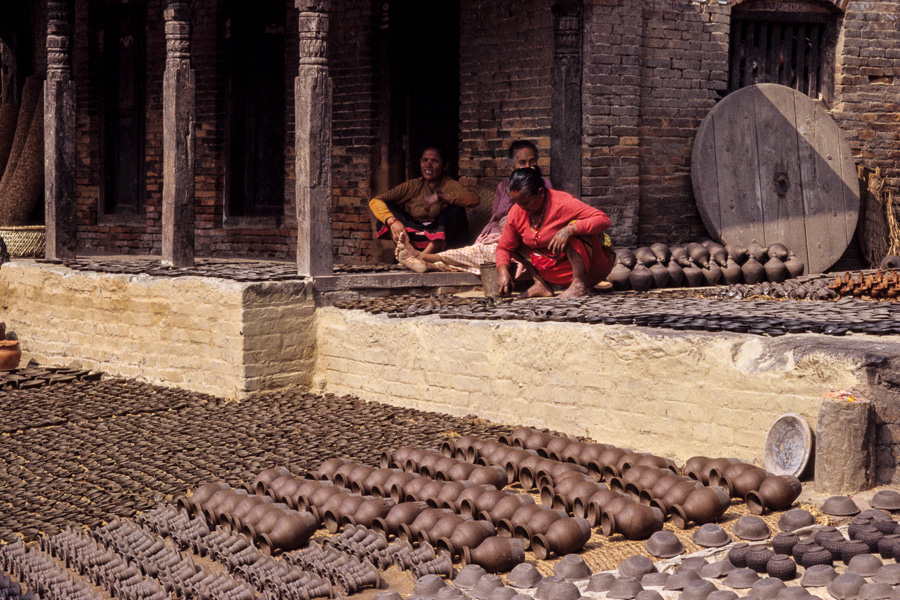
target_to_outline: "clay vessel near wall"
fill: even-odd
[[[721,473],[731,466],[739,461],[727,458],[715,458],[705,463],[699,473],[699,480],[706,485],[711,485],[710,477],[713,472]]]
[[[755,238],[747,247],[747,252],[749,257],[754,259],[762,264],[769,259],[765,247],[761,245]]]
[[[587,519],[591,526],[599,526],[599,520],[603,510],[610,502],[621,496],[621,494],[611,489],[600,489],[585,502],[576,499],[573,508],[573,514]]]
[[[577,440],[562,436],[554,436],[547,444],[544,449],[544,457],[551,458],[554,460],[560,460],[558,458],[569,445],[573,443],[577,443]]]
[[[551,503],[551,507],[556,508],[561,508],[568,511],[573,511],[576,501],[581,501],[583,506],[595,493],[606,487],[604,484],[596,482],[591,479],[581,480],[564,494],[559,494],[555,495]]]
[[[634,252],[636,258],[639,264],[649,267],[657,263],[658,259],[655,253],[648,247],[638,247]]]
[[[516,538],[508,538],[493,536],[488,538],[475,548],[464,548],[462,561],[464,565],[477,564],[490,573],[508,571],[524,561],[524,541]]]
[[[681,473],[684,475],[696,480],[700,480],[700,473],[706,463],[713,459],[705,456],[694,456],[687,460],[682,467]]]
[[[498,436],[498,441],[507,445],[514,446],[521,448],[524,440],[533,430],[530,428],[524,427],[520,427],[513,430],[508,436],[502,435]]]
[[[614,515],[630,502],[634,502],[631,499],[623,494],[618,494],[606,502],[602,506],[598,503],[591,503],[588,508],[588,515],[587,519],[590,523],[594,523],[599,527],[602,523],[602,514],[606,512]]]
[[[784,264],[788,271],[791,278],[796,278],[803,275],[805,268],[805,264],[797,259],[793,252],[790,252],[788,258]]]
[[[518,481],[519,468],[526,460],[535,457],[539,458],[535,450],[527,450],[519,448],[515,448],[504,457],[503,465],[507,473],[507,479],[511,482]]]
[[[629,276],[629,282],[632,289],[639,292],[648,290],[653,286],[654,280],[653,276],[649,269],[642,264],[638,264],[631,272]]]
[[[584,519],[574,517],[566,517],[553,522],[544,534],[535,534],[531,541],[531,548],[539,559],[545,560],[552,555],[567,555],[580,551],[591,537],[591,529],[589,523]]]
[[[711,258],[716,261],[717,264],[723,267],[726,265],[728,257],[728,252],[723,245],[711,241],[703,245],[710,251]]]
[[[532,449],[536,450],[540,448],[545,448],[547,444],[551,441],[553,437],[551,434],[537,430],[532,430],[524,440],[523,443],[523,447],[527,449]]]
[[[614,290],[619,291],[625,291],[631,289],[630,279],[631,271],[629,268],[617,262],[606,279],[613,285]]]
[[[728,253],[729,257],[735,261],[738,265],[742,265],[746,260],[748,256],[747,249],[746,247],[738,246],[734,244],[726,244],[725,248]]]
[[[455,528],[449,537],[442,537],[437,540],[435,544],[436,548],[447,553],[452,557],[461,556],[463,548],[472,548],[476,547],[489,537],[496,535],[495,527],[490,522],[483,520],[463,522]]]
[[[683,267],[683,270],[687,287],[699,287],[704,285],[705,281],[702,270],[691,262],[688,266]]]
[[[741,268],[730,256],[722,269],[722,274],[724,282],[728,285],[734,285],[740,283],[742,279],[742,273]]]
[[[672,506],[672,519],[676,526],[686,529],[691,522],[702,524],[714,522],[723,514],[730,504],[730,495],[726,489],[718,486],[698,488],[687,496],[683,502]]]
[[[391,490],[391,498],[397,502],[402,501],[417,500],[421,489],[432,481],[430,478],[419,476],[410,479],[401,486],[397,485],[392,485]]]
[[[661,264],[655,264],[648,268],[653,278],[653,287],[659,289],[666,288],[670,282],[670,277],[668,268]]]
[[[667,264],[671,257],[671,251],[667,245],[662,243],[654,243],[649,246],[650,250],[653,252],[656,257],[658,262],[662,264]]]
[[[756,491],[769,474],[763,469],[754,466],[742,472],[732,479],[726,476],[725,479],[726,487],[731,490],[732,497],[743,498],[751,491]]]
[[[762,264],[751,256],[747,260],[741,267],[744,283],[748,285],[754,285],[765,280],[766,273]]]
[[[764,265],[767,281],[775,283],[780,283],[788,279],[789,273],[783,261],[775,257],[771,257]]]
[[[619,262],[629,269],[632,269],[637,263],[637,259],[635,255],[635,251],[627,248],[617,248],[616,251],[617,261]]]
[[[655,498],[662,498],[671,487],[678,483],[692,480],[686,476],[673,474],[667,474],[657,480],[649,490],[645,489],[640,493],[641,501],[646,503]]]
[[[666,268],[668,272],[671,287],[681,287],[685,280],[684,270],[676,261],[672,260],[668,264]]]
[[[640,540],[649,538],[653,533],[662,529],[663,523],[663,513],[657,508],[634,502],[628,502],[615,513],[608,511],[603,512],[601,518],[601,527],[604,535],[608,536],[619,534],[630,540]]]
[[[690,266],[691,262],[686,249],[681,246],[674,246],[670,247],[671,253],[671,259],[677,262],[680,266],[685,267]]]
[[[768,246],[767,251],[767,255],[771,258],[773,257],[785,262],[789,256],[789,252],[786,246],[780,243],[773,243]]]
[[[750,511],[754,514],[762,514],[768,510],[773,511],[785,510],[799,497],[801,490],[801,485],[798,479],[791,475],[768,476],[761,484],[758,491],[751,491],[746,495],[745,500]]]
[[[317,491],[323,487],[333,487],[331,484],[317,479],[305,479],[290,498],[285,503],[297,510],[306,510],[308,503],[308,498]]]
[[[691,243],[686,246],[686,248],[688,255],[694,263],[702,269],[706,269],[709,263],[710,255],[709,250],[699,243]]]
[[[677,483],[669,488],[662,498],[656,498],[651,501],[651,505],[656,506],[666,515],[671,514],[672,506],[683,503],[688,496],[695,490],[703,487],[702,483],[695,481],[685,481]]]
[[[615,465],[621,457],[625,455],[628,451],[624,449],[611,446],[600,453],[599,457],[595,460],[589,462],[587,466],[590,473],[596,477],[601,476],[608,465]]]

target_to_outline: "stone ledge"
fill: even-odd
[[[415,273],[376,273],[344,274],[314,277],[314,285],[317,291],[322,292],[357,290],[364,289],[431,288],[446,287],[481,286],[481,279],[473,274],[465,272],[436,272],[423,274]]]

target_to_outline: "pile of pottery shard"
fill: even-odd
[[[18,368],[4,371],[0,371],[0,390],[18,389],[25,390],[60,384],[71,383],[77,381],[95,381],[102,378],[103,373],[84,369],[48,366],[49,367],[38,367]]]
[[[896,271],[885,272],[879,269],[873,273],[855,273],[845,272],[843,276],[836,277],[826,288],[841,297],[852,296],[857,298],[866,297],[876,300],[889,300],[896,301],[900,296],[900,273]]]
[[[616,290],[646,291],[652,288],[713,286],[722,284],[731,285],[742,283],[753,285],[764,281],[779,283],[803,274],[804,266],[783,244],[773,243],[766,248],[754,241],[746,248],[733,245],[723,246],[711,240],[705,240],[700,243],[695,242],[682,246],[670,246],[660,243],[634,250],[624,248],[616,250],[616,261],[608,279]]]

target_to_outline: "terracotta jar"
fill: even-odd
[[[742,273],[741,268],[730,256],[722,270],[724,280],[727,285],[734,285],[741,282],[742,278]]]
[[[339,467],[334,473],[331,479],[334,484],[340,487],[348,487],[350,482],[348,477],[359,465],[353,462],[347,462]]]
[[[424,501],[433,507],[440,506],[437,499],[444,487],[447,483],[435,480],[428,480],[415,494],[415,499]],[[408,495],[411,495],[407,489]]]
[[[259,495],[249,495],[237,504],[227,517],[226,523],[234,529],[240,529],[234,525],[241,522],[239,521],[244,518],[257,506],[266,503],[271,504],[275,502],[271,497]]]
[[[442,481],[448,481],[452,479],[448,475],[449,470],[457,464],[468,464],[451,457],[443,457],[434,464],[432,468],[434,475],[434,477]]]
[[[663,498],[668,490],[673,486],[678,483],[686,481],[692,481],[688,477],[681,475],[670,474],[662,477],[648,490],[644,490],[641,494],[642,500],[648,503],[652,498]]]
[[[304,480],[292,476],[291,474],[279,476],[268,484],[268,490],[267,494],[273,497],[278,501],[287,503],[289,498],[291,498],[296,490],[300,487]]]
[[[724,481],[724,478],[733,479],[745,470],[753,468],[753,465],[741,462],[737,462],[732,464],[723,470],[715,468],[710,471],[710,485],[719,485],[728,488]]]
[[[524,543],[521,539],[493,536],[488,538],[475,548],[464,548],[462,561],[464,565],[477,564],[490,573],[494,573],[508,571],[524,561]]]
[[[745,284],[750,285],[754,285],[765,280],[766,273],[762,264],[757,260],[751,256],[747,260],[741,267],[742,275]]]
[[[466,462],[456,461],[456,463],[445,472],[446,479],[450,481],[461,481],[468,480],[472,472],[476,469],[475,465]]]
[[[454,513],[450,509],[429,508],[419,513],[417,517],[408,525],[404,523],[400,525],[398,533],[399,537],[411,543],[418,540],[422,531],[429,529],[443,517]]]
[[[334,487],[328,483],[324,483],[320,480],[314,479],[305,479],[286,503],[293,508],[297,510],[305,510],[308,506],[308,500],[315,492],[323,487]]]
[[[532,429],[528,436],[523,441],[523,447],[527,449],[532,449],[536,450],[540,448],[545,448],[546,446],[554,437],[548,433]]]
[[[527,459],[537,455],[536,451],[532,450],[526,450],[519,448],[515,448],[505,455],[503,465],[507,473],[507,478],[509,482],[518,481],[519,466]]]
[[[663,513],[657,508],[635,502],[629,501],[616,512],[604,511],[601,517],[601,527],[604,535],[608,536],[619,534],[630,540],[640,540],[649,538],[653,533],[662,529],[663,523]]]
[[[553,522],[569,516],[563,511],[548,509],[543,509],[534,514],[530,519],[523,523],[515,525],[513,532],[516,537],[520,537],[527,540],[526,548],[530,548],[530,542],[534,535],[545,533]]]
[[[590,481],[594,481],[590,478],[580,474],[576,474],[562,479],[556,483],[542,484],[540,490],[541,503],[547,506],[551,506],[554,494],[564,495],[579,482]]]
[[[674,505],[683,503],[690,493],[699,488],[703,487],[701,483],[697,481],[684,481],[675,484],[669,488],[663,497],[654,499],[651,503],[661,509],[665,515],[670,514],[671,510]]]
[[[796,477],[790,475],[768,476],[761,484],[758,491],[751,491],[746,494],[745,500],[750,511],[754,514],[762,514],[768,510],[774,511],[785,510],[799,497],[801,490],[801,484]]]
[[[690,493],[681,504],[675,504],[672,508],[672,518],[675,525],[683,529],[687,528],[691,521],[700,525],[716,521],[727,509],[730,504],[730,495],[726,489],[718,486],[699,488]]]
[[[532,428],[524,427],[518,427],[510,433],[511,434],[498,436],[498,440],[502,443],[512,446],[523,447],[524,440],[534,431]]]
[[[429,508],[426,503],[418,501],[414,501],[395,504],[384,517],[373,519],[372,528],[386,536],[397,535],[402,524],[410,525],[418,516],[421,512]]]
[[[671,470],[664,468],[652,468],[645,471],[630,487],[627,483],[625,490],[631,494],[637,495],[644,490],[651,490],[660,479],[672,476],[677,477]]]
[[[196,488],[190,498],[185,500],[185,505],[193,505],[202,509],[205,504],[215,493],[229,489],[228,483],[207,483]]]
[[[536,477],[535,473],[539,465],[544,459],[535,454],[520,462],[518,466],[518,480],[524,489],[533,489]]]
[[[455,501],[466,488],[478,485],[468,481],[449,481],[444,484],[436,499],[434,506],[453,508],[455,509]]]
[[[536,504],[526,504],[516,510],[510,518],[506,519],[502,519],[494,523],[501,534],[513,535],[517,526],[527,523],[531,519],[537,514],[545,510],[543,506]]]
[[[768,473],[759,467],[751,466],[751,468],[745,470],[733,478],[733,479],[726,475],[724,479],[727,488],[730,489],[732,497],[741,498],[745,498],[749,492],[758,490],[763,481],[768,477]]]
[[[574,510],[575,503],[580,500],[583,506],[592,496],[605,487],[602,483],[596,482],[591,479],[579,480],[577,484],[573,486],[564,494],[558,494],[554,496],[551,507],[556,508],[561,508],[568,511]]]
[[[262,534],[270,532],[285,513],[286,506],[273,505],[270,509],[263,514],[255,523],[242,523],[244,533],[256,541],[260,540]]]
[[[371,528],[376,518],[382,518],[387,516],[396,503],[390,499],[375,498],[370,496],[365,496],[366,500],[357,507],[356,511],[351,514],[345,515],[344,522],[346,524]]]
[[[699,480],[706,485],[711,485],[710,480],[710,475],[714,470],[719,473],[724,472],[729,467],[737,461],[726,458],[715,458],[705,463],[699,473]]]
[[[597,443],[585,443],[581,445],[578,454],[570,459],[570,462],[574,462],[587,468],[589,464],[599,458],[603,451],[610,447],[609,445]]]
[[[653,286],[654,280],[653,276],[649,269],[644,264],[637,264],[631,272],[629,276],[629,283],[631,288],[636,291],[647,291]]]
[[[530,495],[520,494],[508,494],[497,502],[494,506],[480,513],[480,518],[491,522],[496,523],[504,519],[510,519],[520,507],[527,505],[534,505],[534,500]]]
[[[623,494],[616,494],[618,495],[607,502],[600,508],[594,505],[590,505],[588,509],[588,522],[596,522],[598,526],[602,525],[602,514],[606,512],[614,515],[629,503],[633,502],[630,498]]]
[[[545,446],[546,456],[554,460],[559,460],[564,450],[570,445],[578,441],[567,437],[555,437]]]
[[[462,514],[473,514],[474,507],[476,499],[482,494],[489,491],[496,491],[495,486],[489,486],[474,484],[461,491],[454,501],[452,509]],[[463,507],[464,503],[467,504],[467,509]]]
[[[339,495],[348,495],[349,490],[335,486],[324,486],[317,490],[310,496],[306,500],[307,509],[317,517],[320,521],[325,513],[319,510],[326,504],[332,496]]]
[[[261,534],[259,541],[260,549],[265,553],[272,554],[274,550],[289,551],[299,549],[307,543],[317,528],[317,522],[314,516],[307,512],[290,511],[283,514],[269,532]]]
[[[562,483],[564,479],[574,477],[580,479],[595,479],[588,473],[586,473],[584,468],[573,463],[557,463],[557,465],[567,465],[572,468],[564,469],[554,469],[555,475],[549,470],[545,468],[539,469],[536,481],[536,487],[540,489],[545,486],[556,486]]]
[[[382,497],[390,497],[396,502],[400,501],[400,495],[403,494],[404,486],[412,480],[419,478],[414,474],[408,473],[398,469],[390,469],[394,472],[382,485],[377,484],[372,487],[371,494]]]
[[[332,480],[335,474],[340,467],[351,462],[350,460],[334,457],[325,460],[313,473],[314,476],[319,479],[323,479]]]
[[[210,523],[224,523],[222,517],[229,514],[240,502],[248,496],[247,490],[242,489],[232,489],[229,495],[220,503],[214,508],[204,511]],[[211,515],[212,520],[209,519]]]
[[[404,501],[415,500],[419,499],[419,493],[421,489],[432,481],[429,477],[414,476],[401,486],[396,485],[392,485],[391,490],[391,498],[397,502]]]
[[[472,517],[451,513],[442,517],[431,527],[419,533],[419,540],[431,543],[432,545],[436,544],[437,540],[443,537],[450,537],[455,529],[468,521],[473,521]]]
[[[249,527],[256,526],[262,520],[264,516],[270,512],[281,510],[274,502],[270,503],[262,503],[255,506],[246,514],[238,518],[232,518],[232,528],[237,531],[249,531]]]
[[[592,526],[599,526],[602,512],[608,504],[623,496],[619,493],[611,489],[600,489],[588,499],[587,503],[584,503],[577,498],[574,504],[573,512],[576,516],[580,516],[587,519]]]
[[[626,450],[612,446],[603,451],[596,460],[589,462],[588,467],[589,471],[596,476],[603,475],[605,468],[610,465],[615,466],[618,462],[627,452]]]
[[[506,471],[504,467],[495,465],[493,466],[477,467],[469,475],[468,480],[477,484],[488,485],[492,485],[499,489],[505,487],[508,483]]]
[[[458,524],[449,537],[442,537],[436,540],[435,547],[446,552],[452,557],[461,556],[463,548],[473,548],[478,546],[487,538],[496,534],[495,527],[490,522],[483,520],[475,520]]]
[[[358,485],[365,481],[370,474],[376,471],[376,469],[367,465],[359,464],[355,464],[357,465],[339,480],[336,475],[335,483],[352,490],[354,483]]]
[[[290,471],[283,467],[276,467],[274,468],[266,469],[262,471],[255,477],[251,483],[251,487],[258,493],[268,493],[268,485],[277,478],[286,475],[291,475]],[[331,460],[341,460],[339,459],[328,459]]]
[[[555,459],[564,462],[570,462],[575,464],[579,464],[578,457],[588,444],[575,440],[571,440],[569,444],[561,451],[556,454]]]
[[[384,485],[394,474],[399,472],[392,469],[374,469],[362,482],[354,482],[350,489],[356,493],[365,494],[372,494],[373,490],[378,486],[379,490],[382,490]],[[380,497],[384,497],[379,494]]]
[[[545,560],[552,555],[566,555],[579,552],[591,537],[591,529],[589,524],[585,519],[568,517],[554,521],[545,533],[535,535],[531,541],[532,550],[540,560]]]
[[[480,515],[482,512],[487,511],[495,506],[501,500],[510,494],[502,490],[494,490],[478,495],[475,499],[473,504],[465,501],[461,502],[462,514]]]
[[[367,497],[351,494],[346,494],[342,499],[337,495],[332,496],[326,504],[321,508],[319,512],[322,516],[322,522],[328,531],[332,533],[339,532],[345,521],[345,517],[353,513],[366,501]]]
[[[695,456],[686,461],[682,468],[682,474],[696,480],[701,480],[700,473],[706,463],[713,459],[705,456]]]

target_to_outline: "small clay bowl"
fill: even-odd
[[[837,577],[837,572],[831,565],[815,565],[806,569],[800,583],[804,587],[822,587],[826,586]]]
[[[582,557],[576,554],[567,554],[554,567],[554,574],[561,577],[567,581],[576,581],[588,579],[592,574],[591,570]]]
[[[664,600],[663,596],[658,592],[654,590],[642,590],[635,598],[635,600]]]
[[[535,588],[534,598],[537,600],[548,600],[551,589],[556,584],[564,581],[563,579],[554,575],[552,576],[544,577]]]
[[[779,529],[783,532],[791,532],[801,528],[816,524],[815,517],[808,511],[801,509],[790,509],[784,513],[778,522]]]
[[[736,567],[727,560],[721,560],[708,564],[699,571],[700,576],[706,578],[714,578],[716,579],[725,577],[728,573]]]
[[[616,576],[610,573],[598,573],[591,576],[587,589],[587,591],[600,593],[608,591],[616,580]]]
[[[648,557],[640,555],[632,555],[619,563],[618,568],[620,575],[634,577],[640,580],[645,574],[657,572],[657,570],[653,563]]]
[[[850,516],[860,514],[860,509],[853,500],[853,499],[847,496],[833,496],[825,500],[821,507],[823,513],[834,516]]]
[[[701,579],[700,575],[695,571],[683,571],[683,572],[672,574],[667,580],[664,586],[664,590],[673,590],[677,591],[682,590],[692,581]]]
[[[891,514],[887,511],[882,509],[870,508],[863,511],[859,514],[859,517],[867,518],[875,520],[876,519],[891,519]]]
[[[607,598],[611,598],[619,600],[633,600],[643,589],[641,583],[636,579],[632,577],[618,577],[607,593]]]
[[[582,597],[578,588],[574,583],[566,581],[559,581],[548,587],[546,600],[578,600]]]
[[[715,585],[711,582],[701,578],[688,583],[683,590],[680,596],[681,600],[706,600],[710,593],[711,593],[717,589]]]
[[[671,575],[669,573],[654,571],[643,575],[641,579],[641,583],[643,587],[663,587]]]
[[[872,578],[874,582],[887,583],[890,585],[900,585],[900,564],[892,563],[892,564],[884,564]]]
[[[884,565],[880,558],[872,554],[861,554],[851,558],[847,566],[847,572],[854,573],[864,577],[872,577]]]
[[[736,593],[730,590],[716,590],[708,595],[706,600],[735,600],[739,597]]]
[[[500,588],[504,587],[502,580],[496,574],[486,574],[481,577],[473,588],[471,593],[473,597],[479,600],[491,600],[493,593]]]
[[[852,573],[845,573],[838,576],[827,585],[827,590],[832,596],[838,600],[851,600],[856,598],[860,589],[866,582],[862,576]]]
[[[514,567],[507,576],[507,584],[515,588],[522,589],[530,589],[536,587],[543,577],[532,563],[524,562]]]
[[[438,591],[434,596],[435,600],[466,600],[467,597],[462,590],[454,586],[448,586]]]
[[[869,504],[872,508],[890,511],[895,511],[900,510],[900,492],[892,490],[883,490],[876,493],[872,498]]]
[[[738,568],[731,571],[723,580],[723,584],[734,589],[750,589],[754,583],[759,580],[759,575],[751,569],[747,568]]]
[[[737,520],[732,529],[734,535],[741,539],[753,541],[766,540],[770,535],[770,529],[764,520],[757,516],[751,515],[747,515]]]
[[[865,583],[858,592],[857,596],[857,600],[886,600],[893,597],[894,590],[893,590],[892,586],[886,583]]]
[[[706,523],[697,529],[692,536],[692,540],[698,545],[709,548],[716,547],[720,547],[726,545],[731,542],[731,537],[720,525],[712,523]]]
[[[475,564],[469,564],[461,569],[454,580],[454,585],[465,590],[474,588],[478,581],[488,572],[482,567]]]
[[[688,571],[694,571],[699,572],[704,567],[709,564],[705,558],[701,557],[691,557],[683,560],[677,567],[675,572],[678,573]]]
[[[792,587],[788,586],[780,591],[775,600],[805,600],[810,598],[819,599],[803,587]]]
[[[649,539],[644,542],[645,549],[652,555],[658,558],[671,558],[684,553],[685,549],[683,544],[672,531],[664,530],[653,533]]]
[[[762,578],[751,586],[751,590],[749,596],[763,600],[770,600],[775,598],[786,585],[782,580],[770,578]]]
[[[373,600],[402,600],[402,596],[398,592],[394,591],[384,591],[376,594]]]
[[[446,582],[441,576],[433,574],[429,574],[421,577],[416,581],[411,597],[426,598],[435,595],[437,591],[447,586]]]

